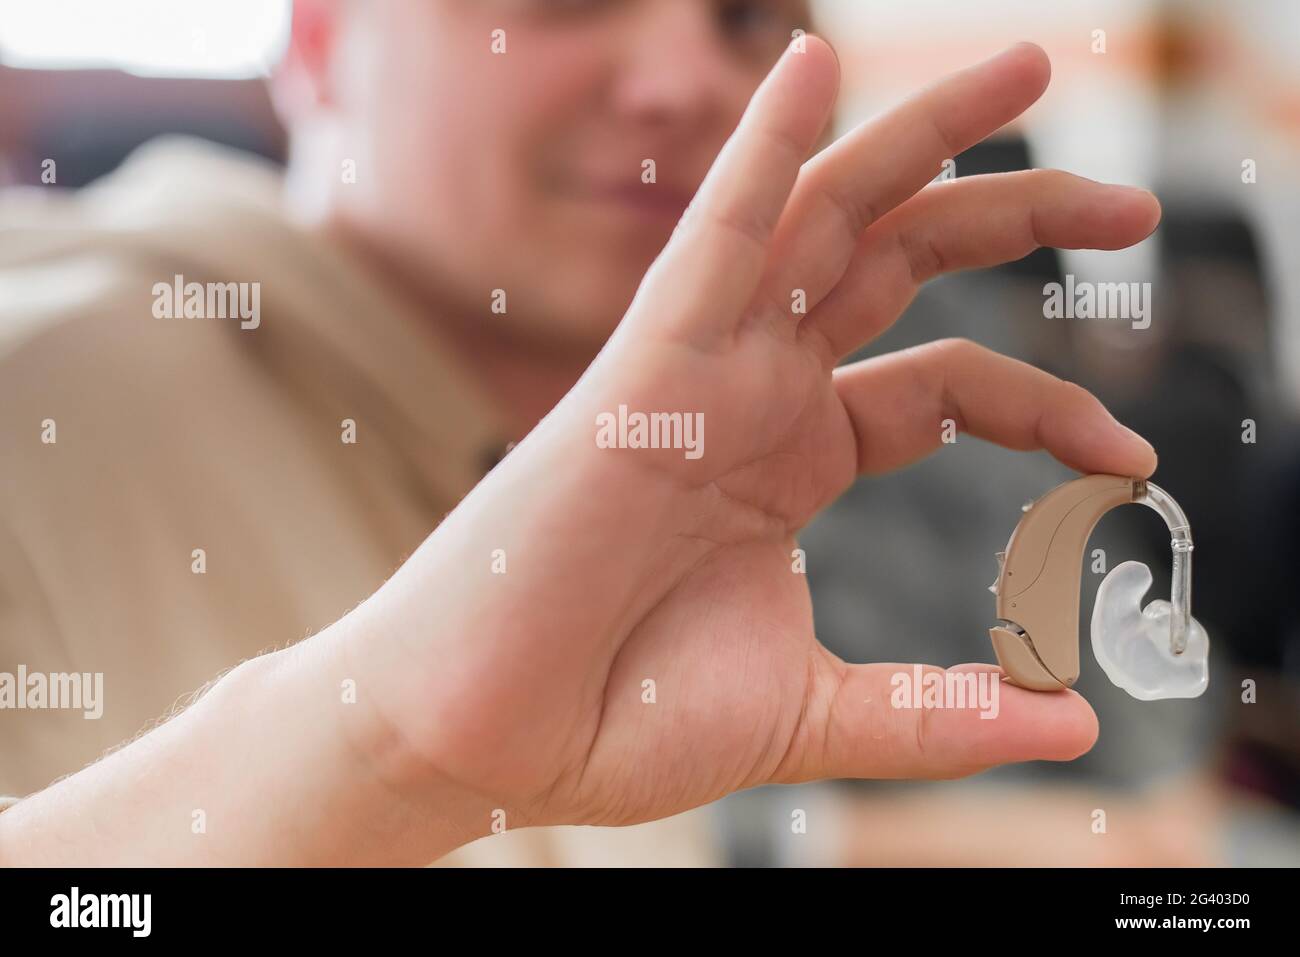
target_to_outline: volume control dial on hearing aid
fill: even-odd
[[[1136,698],[1146,700],[1198,697],[1208,685],[1208,638],[1202,626],[1190,615],[1192,542],[1187,518],[1166,491],[1144,480],[1112,475],[1090,475],[1058,486],[1028,506],[999,558],[1001,572],[990,590],[995,593],[998,624],[989,630],[997,657],[1010,682],[1032,690],[1058,690],[1075,684],[1080,672],[1078,624],[1081,567],[1088,538],[1100,517],[1115,506],[1133,503],[1146,505],[1162,515],[1170,529],[1173,561],[1171,601],[1154,601],[1141,610],[1140,600],[1152,583],[1151,571],[1142,563],[1129,561],[1116,566],[1100,584],[1092,615],[1091,634],[1094,654],[1110,680]]]

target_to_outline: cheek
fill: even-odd
[[[452,225],[461,256],[472,251],[463,245],[478,240],[500,242],[508,232],[526,233],[538,218],[543,198],[540,159],[555,140],[564,136],[566,105],[576,100],[573,84],[557,81],[548,67],[552,52],[529,47],[528,53],[512,51],[522,40],[511,33],[512,53],[493,55],[486,30],[482,38],[442,41],[432,54],[426,45],[416,63],[391,78],[387,88],[408,91],[401,101],[385,105],[384,131],[372,145],[380,165],[394,170],[388,188],[412,215],[435,218],[425,228],[439,231],[439,222]]]

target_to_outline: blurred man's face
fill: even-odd
[[[346,5],[331,69],[333,106],[346,125],[344,152],[357,160],[357,184],[342,188],[348,217],[469,314],[543,337],[591,345],[603,341],[624,312],[643,274],[666,240],[762,78],[790,41],[793,30],[807,27],[803,0],[367,0]],[[492,315],[493,292],[506,291],[507,315]]]

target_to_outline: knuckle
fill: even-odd
[[[954,361],[959,362],[968,360],[988,350],[983,346],[966,337],[949,337],[933,342],[934,350],[943,361]]]
[[[897,232],[897,240],[908,267],[909,273],[914,284],[920,286],[946,271],[946,261],[942,252],[929,234],[918,230],[904,229]]]
[[[709,211],[705,216],[710,228],[737,236],[743,241],[761,250],[765,250],[770,232],[770,225],[754,210],[746,208],[732,208]]]

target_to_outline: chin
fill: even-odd
[[[552,306],[562,308],[570,314],[584,317],[582,325],[613,328],[629,307],[646,273],[653,261],[653,257],[613,258],[596,254],[578,255],[583,267],[580,274],[571,273],[567,275],[559,270],[552,274],[550,290],[560,293],[551,298]]]
[[[619,325],[631,302],[635,289],[631,289],[626,295],[572,304],[558,324],[564,328],[566,339],[600,347]]]
[[[571,220],[566,228],[550,233],[555,237],[551,244],[543,247],[560,251],[579,268],[611,287],[631,285],[633,291],[672,236],[677,220],[661,216],[647,217],[632,215],[622,210],[602,210],[602,215],[590,215]]]
[[[509,315],[497,317],[496,327],[510,330],[511,335],[539,350],[589,351],[594,355],[618,326],[635,293],[635,287],[592,282],[587,276],[571,277],[557,270],[549,280],[533,287],[533,293],[514,297]]]

